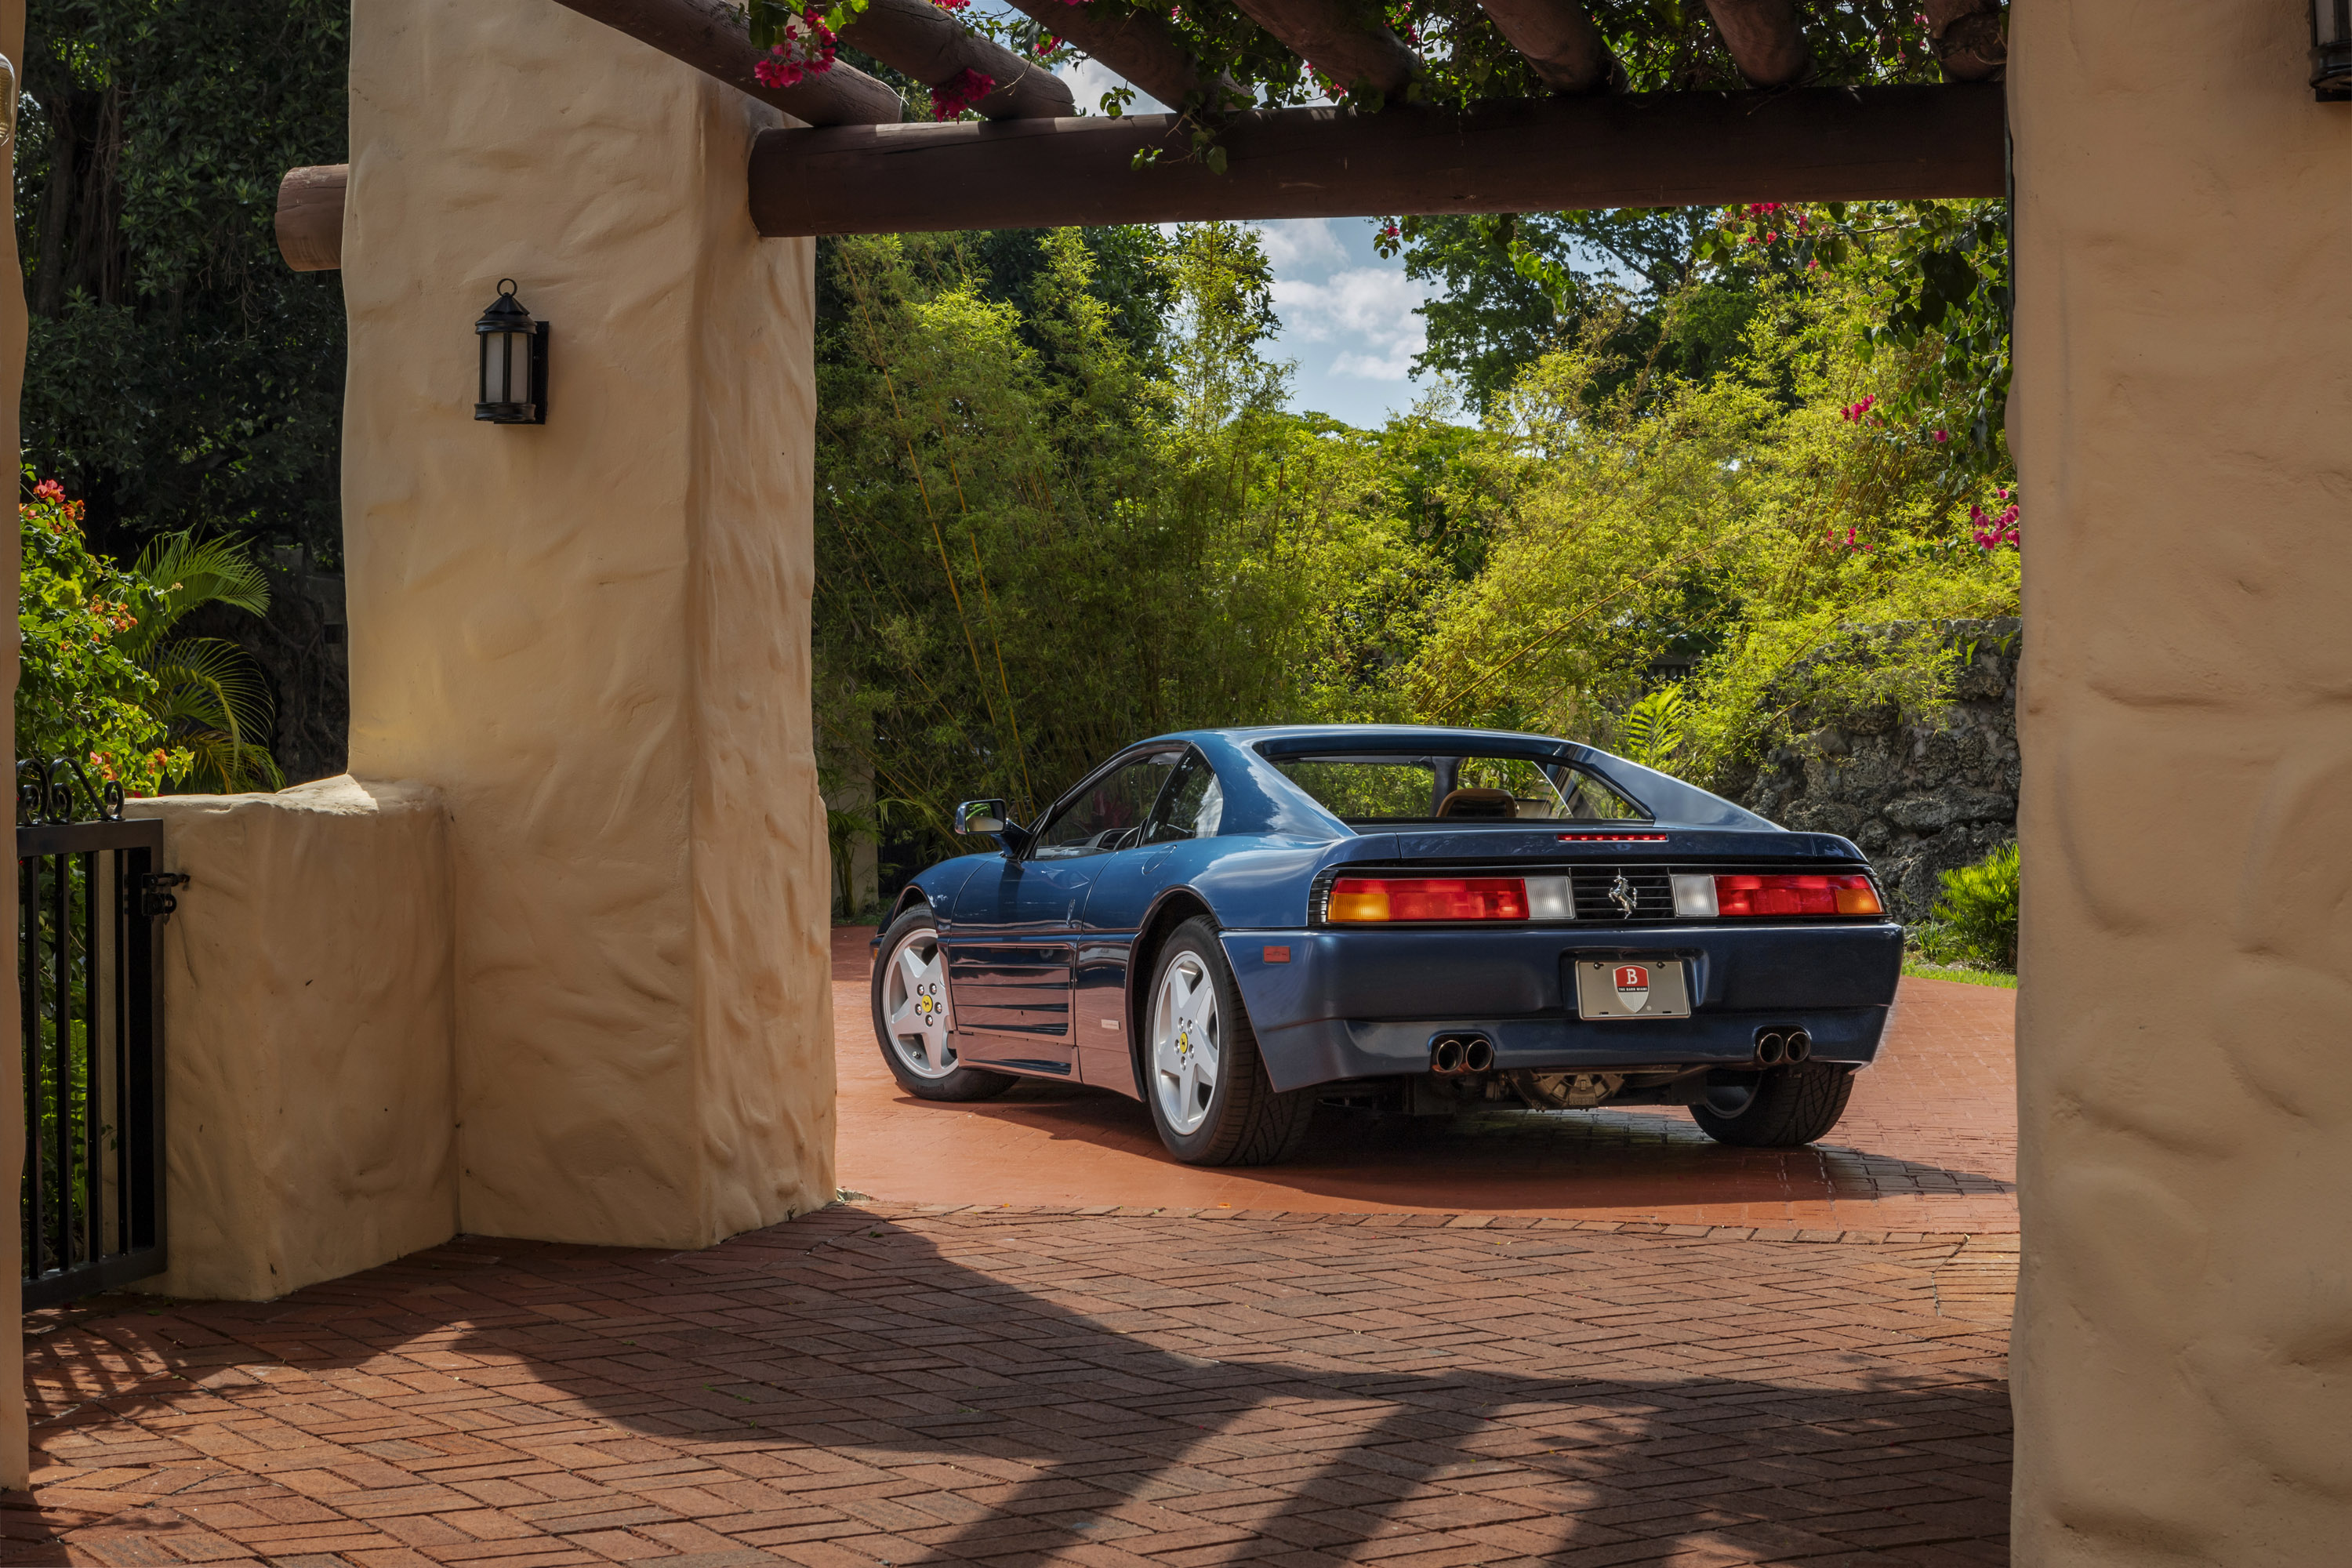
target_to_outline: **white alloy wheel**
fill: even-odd
[[[1221,1068],[1222,1037],[1214,982],[1201,954],[1179,950],[1162,972],[1151,1013],[1153,1083],[1160,1111],[1171,1131],[1186,1135],[1200,1128],[1208,1116]]]
[[[883,990],[883,1016],[887,1019],[887,1041],[900,1063],[911,1073],[927,1079],[944,1079],[960,1065],[949,1037],[950,1023],[943,956],[935,931],[925,925],[908,931],[887,956]]]

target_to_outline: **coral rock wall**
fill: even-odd
[[[1906,722],[1890,707],[1820,721],[1796,743],[1780,750],[1753,773],[1724,786],[1741,805],[1788,828],[1840,834],[1859,844],[1886,887],[1892,913],[1907,923],[1926,919],[1939,893],[1941,872],[1974,863],[2015,837],[2021,769],[2015,710],[2021,623],[2014,618],[1952,623],[1949,638],[1964,659],[1949,706],[1923,721]]]

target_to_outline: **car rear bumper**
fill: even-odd
[[[1371,931],[1228,931],[1221,937],[1276,1089],[1425,1071],[1432,1040],[1440,1032],[1480,1031],[1495,1045],[1497,1068],[1654,1071],[1664,1068],[1740,1064],[1753,1059],[1757,1030],[1797,1026],[1809,1032],[1814,1059],[1861,1066],[1874,1060],[1900,973],[1903,929],[1891,921],[1817,925],[1589,927]],[[1679,959],[1685,965],[1694,1006],[1685,1019],[1582,1020],[1563,979],[1564,963],[1579,958]]]

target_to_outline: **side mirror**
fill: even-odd
[[[958,806],[955,816],[955,831],[961,835],[999,835],[1006,831],[1007,806],[1003,800],[976,800],[963,803]]]

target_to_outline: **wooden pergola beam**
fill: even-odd
[[[1604,90],[1622,84],[1623,71],[1579,0],[1479,0],[1481,6],[1507,42],[1528,61],[1538,80],[1557,92],[1583,93]]]
[[[1189,129],[1174,116],[767,131],[754,143],[750,181],[752,217],[765,237],[1197,221],[1721,205],[1748,202],[1994,196],[2006,190],[2004,92],[1997,84],[1580,97],[1505,102],[1463,114],[1400,106],[1370,116],[1335,108],[1260,111],[1234,117],[1219,130],[1228,168],[1219,175],[1191,156]],[[1158,151],[1159,162],[1136,166],[1137,154]]]
[[[1743,79],[1753,88],[1769,89],[1786,87],[1801,81],[1811,69],[1811,53],[1803,37],[1793,0],[1707,0],[1708,9]]]
[[[986,119],[1069,117],[1076,112],[1070,89],[1044,67],[965,28],[951,14],[928,0],[868,0],[863,14],[842,28],[841,39],[931,88],[945,87],[969,70],[986,76],[997,86],[973,106]]]
[[[293,271],[339,270],[350,165],[346,164],[302,167],[288,172],[281,183],[275,219],[275,235],[282,257]]]
[[[748,41],[742,12],[726,0],[556,0],[563,5],[624,33],[812,126],[898,122],[904,114],[898,94],[884,83],[847,65],[838,64],[790,88],[768,88],[757,80],[753,68],[763,54]]]
[[[1387,95],[1402,93],[1421,72],[1419,58],[1370,12],[1349,0],[1234,0],[1243,12],[1292,52],[1344,87],[1370,86]]]
[[[2007,51],[2003,0],[1925,0],[1924,9],[1933,44],[1948,81],[1979,81],[1994,78],[2005,72]]]
[[[1012,4],[1056,37],[1072,43],[1129,83],[1173,110],[1182,110],[1198,102],[1213,114],[1249,105],[1252,97],[1223,77],[1211,83],[1190,48],[1158,13],[1129,9],[1114,3],[1066,4],[1064,0],[1010,0]],[[1207,102],[1212,86],[1218,88],[1216,103]]]

